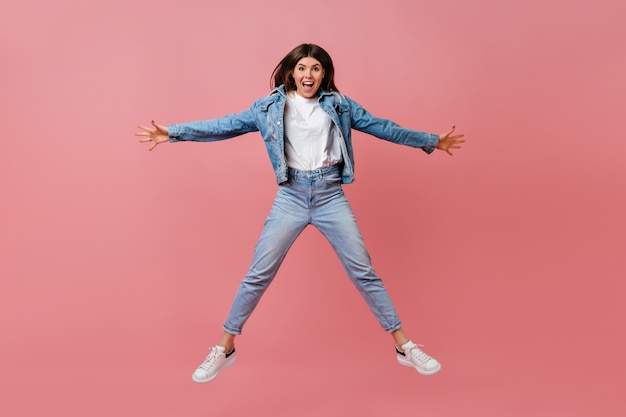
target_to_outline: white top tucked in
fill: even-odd
[[[290,168],[301,170],[314,170],[331,166],[342,161],[339,131],[330,117],[320,106],[317,98],[307,99],[295,93],[287,95],[286,107],[284,117],[285,139],[285,153],[287,164]]]

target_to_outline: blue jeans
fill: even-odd
[[[312,224],[327,238],[336,252],[346,272],[385,331],[391,332],[400,328],[401,323],[385,287],[373,268],[369,254],[365,246],[354,215],[341,186],[341,177],[339,169],[337,165],[331,167],[312,171],[301,171],[289,169],[289,180],[280,186],[271,211],[266,221],[260,238],[255,248],[253,259],[248,272],[241,283],[224,326],[226,332],[237,335],[241,334],[243,326],[255,308],[276,274],[289,249],[305,227]]]

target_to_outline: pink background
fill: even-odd
[[[420,0],[287,2],[283,1],[5,1],[0,6],[1,231],[0,244],[0,414],[4,416],[384,416],[624,416],[624,358],[626,195],[626,144],[621,127],[625,112],[624,6],[618,0],[572,1]],[[243,109],[268,92],[270,72],[285,53],[301,42],[318,42],[334,56],[337,87],[376,114],[417,129],[440,133],[454,124],[468,137],[467,145],[452,158],[440,152],[430,156],[356,133],[357,182],[346,188],[377,269],[385,281],[410,336],[443,362],[442,373],[428,378],[396,364],[391,340],[380,328],[344,274],[328,243],[312,228],[294,246],[276,280],[238,340],[239,362],[209,385],[194,385],[190,374],[221,335],[221,327],[276,191],[271,167],[258,133],[216,144],[166,144],[151,152],[133,136],[137,125],[154,119],[164,124],[215,117]]]

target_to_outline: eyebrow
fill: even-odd
[[[304,64],[298,64],[296,65],[300,67],[301,66],[306,67],[306,65]],[[310,67],[322,66],[320,64],[315,64]]]

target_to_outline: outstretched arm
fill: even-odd
[[[452,129],[440,135],[439,136],[439,142],[436,147],[437,149],[442,150],[446,152],[451,156],[453,155],[451,151],[453,149],[460,149],[460,145],[466,141],[459,139],[465,136],[463,135],[465,134],[453,135],[455,129],[454,125]]]
[[[151,151],[158,145],[169,140],[169,133],[167,127],[159,124],[154,121],[150,122],[154,128],[154,130],[144,126],[139,126],[137,127],[143,131],[135,133],[136,136],[140,136],[143,138],[138,141],[143,143],[152,142],[152,146],[148,149]]]

